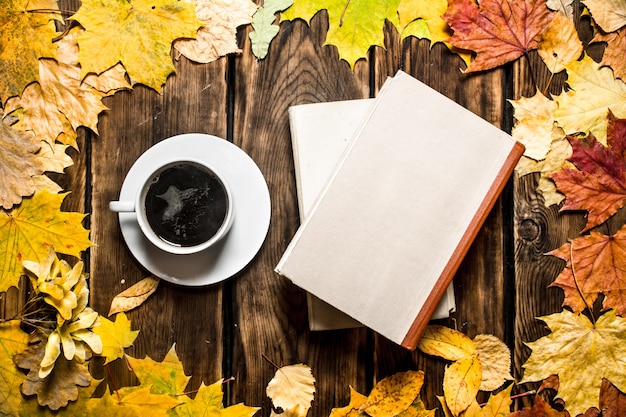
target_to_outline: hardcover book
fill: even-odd
[[[394,77],[387,80],[362,121],[276,267],[276,271],[307,291],[390,340],[410,349],[415,348],[421,334],[446,291],[463,258],[506,183],[523,152],[523,146],[506,133],[400,70]]]
[[[375,100],[371,99],[363,99],[305,104],[289,107],[289,118],[295,169],[299,212],[301,221],[306,217],[314,202],[361,121]],[[310,293],[307,293],[307,302],[309,325],[310,330],[319,331],[358,327],[363,326],[359,322]],[[445,295],[430,319],[439,319],[448,318],[456,309],[453,287],[450,283]]]

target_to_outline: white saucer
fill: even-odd
[[[240,271],[252,260],[265,240],[270,223],[270,198],[267,185],[261,172],[253,160],[241,149],[224,139],[204,134],[182,134],[164,140],[153,146],[138,158],[129,171],[121,188],[120,201],[132,200],[140,185],[139,178],[145,177],[144,173],[152,171],[155,167],[177,159],[192,158],[207,161],[226,178],[233,194],[234,220],[228,235],[215,245],[201,252],[189,255],[175,255],[162,251],[149,242],[140,230],[134,213],[119,213],[120,228],[125,241],[134,257],[153,274],[169,282],[189,286],[203,286],[219,282],[228,278]]]

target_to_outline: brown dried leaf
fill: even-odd
[[[29,371],[21,389],[25,396],[36,395],[39,405],[48,407],[52,410],[57,410],[68,405],[69,401],[76,401],[79,396],[79,387],[89,387],[93,381],[86,365],[73,360],[69,361],[62,356],[57,359],[54,369],[44,380],[39,377],[39,367],[45,351],[46,340],[41,335],[36,333],[31,340],[31,345],[24,351],[14,356],[14,362],[18,367]]]
[[[155,292],[161,279],[151,276],[140,281],[113,298],[108,316],[116,313],[129,311],[141,305],[149,296]]]
[[[35,154],[40,148],[41,142],[35,138],[32,134],[23,132],[15,129],[0,121],[0,177],[2,180],[0,183],[0,206],[8,210],[22,201],[22,197],[28,196],[33,194],[35,190],[35,185],[31,176],[42,174],[43,170]]]
[[[493,391],[500,387],[507,381],[513,379],[510,373],[511,363],[511,354],[507,346],[499,339],[492,335],[481,334],[476,336],[473,340],[482,365],[482,378],[480,390],[485,391]]]

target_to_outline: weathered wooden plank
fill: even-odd
[[[233,374],[237,381],[232,388],[231,402],[263,406],[265,416],[270,405],[264,390],[275,371],[274,365],[263,357],[267,356],[276,366],[302,362],[310,365],[317,380],[316,398],[310,416],[328,415],[331,408],[346,405],[349,399],[349,384],[358,390],[365,385],[365,329],[335,331],[316,334],[308,331],[305,293],[272,271],[299,224],[292,153],[287,110],[293,104],[363,98],[368,96],[367,66],[360,62],[353,73],[346,62],[339,61],[335,47],[321,47],[327,29],[324,11],[311,20],[311,28],[301,21],[281,24],[281,31],[274,40],[267,58],[258,62],[250,53],[247,37],[242,48],[244,53],[235,60],[236,80],[233,138],[258,164],[268,183],[272,202],[272,216],[268,237],[257,258],[250,267],[232,281],[234,323],[237,327],[233,343]]]
[[[161,95],[142,86],[138,86],[132,91],[120,92],[105,101],[110,110],[101,117],[99,124],[99,137],[92,143],[92,239],[98,246],[91,251],[91,305],[102,314],[107,314],[113,296],[150,274],[134,260],[123,240],[116,215],[107,210],[109,201],[117,198],[124,178],[132,163],[149,147],[163,139],[180,133],[197,132],[213,134],[222,137],[226,136],[226,66],[225,59],[208,65],[196,65],[182,58],[177,64],[178,73],[168,79]],[[174,343],[187,374],[193,375],[190,388],[197,388],[201,382],[211,383],[222,377],[222,285],[216,285],[203,288],[187,288],[162,282],[156,293],[142,306],[128,314],[134,329],[140,329],[140,334],[130,355],[141,358],[147,355],[160,362]],[[123,371],[122,367],[118,367],[115,384],[119,386],[133,381]]]

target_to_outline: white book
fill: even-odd
[[[387,80],[347,147],[276,267],[276,271],[304,289],[390,340],[410,349],[414,349],[424,329],[445,293],[462,260],[504,187],[523,151],[523,146],[503,131],[412,77],[400,71],[396,76]]]
[[[301,221],[304,220],[358,127],[375,100],[371,99],[363,99],[305,104],[289,107],[289,118],[293,149],[299,212]],[[307,295],[309,329],[316,331],[349,328],[363,326],[359,322],[308,292]],[[453,286],[451,283],[446,293],[430,319],[439,319],[448,318],[456,309]]]

